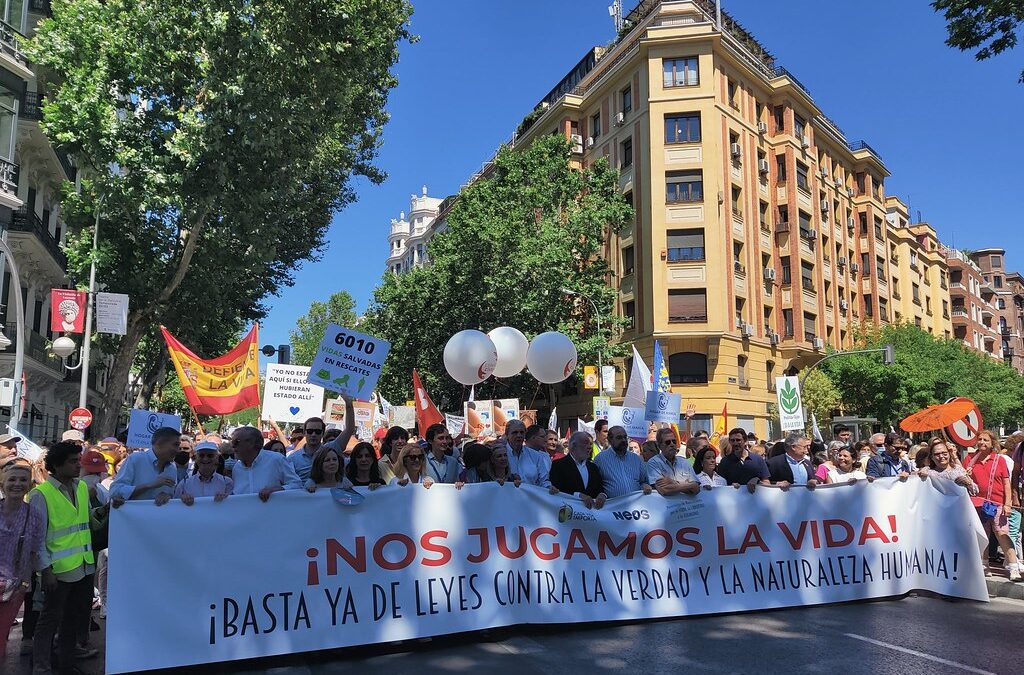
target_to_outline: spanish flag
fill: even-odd
[[[723,406],[722,415],[716,422],[714,430],[709,439],[709,443],[717,448],[719,440],[726,435],[727,424],[728,416],[727,403]]]
[[[170,334],[163,325],[161,330],[183,391],[189,404],[197,415],[224,415],[260,405],[259,391],[258,326],[254,324],[248,335],[227,354],[207,360],[201,359]]]

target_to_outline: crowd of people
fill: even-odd
[[[839,424],[827,446],[798,432],[770,444],[737,427],[714,444],[706,432],[680,433],[673,427],[652,428],[646,441],[629,438],[625,429],[598,419],[593,434],[581,430],[563,439],[552,430],[510,419],[502,436],[478,439],[452,435],[444,424],[431,425],[418,437],[402,426],[378,430],[371,442],[357,440],[352,425],[332,430],[316,416],[287,435],[275,424],[269,439],[256,427],[239,427],[226,439],[216,434],[183,434],[169,427],[154,431],[149,449],[128,449],[112,437],[92,446],[72,432],[47,449],[39,464],[15,455],[16,436],[0,436],[0,578],[0,660],[6,650],[9,630],[23,606],[21,654],[31,655],[32,673],[75,672],[75,662],[97,654],[89,644],[93,608],[106,617],[107,526],[110,510],[130,500],[151,500],[159,507],[175,499],[190,507],[198,497],[220,502],[234,495],[254,494],[265,503],[279,490],[344,490],[354,487],[398,489],[447,483],[457,488],[489,482],[533,485],[579,499],[586,508],[601,509],[606,501],[633,493],[692,496],[711,489],[814,488],[823,484],[847,485],[886,477],[937,476],[965,488],[992,542],[981,554],[986,563],[1004,563],[1012,581],[1021,580],[1021,511],[1024,434],[1015,434],[1000,445],[997,435],[984,430],[969,454],[939,436],[915,445],[899,433],[876,433],[866,441],[853,442],[851,430]],[[346,420],[354,420],[350,402]]]

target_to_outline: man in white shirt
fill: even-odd
[[[233,495],[258,493],[260,500],[266,502],[274,492],[282,490],[302,489],[303,484],[289,461],[279,453],[262,450],[262,435],[259,430],[253,427],[242,427],[233,432],[231,441],[237,460],[232,469]]]
[[[675,431],[671,428],[662,428],[657,431],[656,439],[660,452],[648,461],[646,467],[648,481],[663,497],[681,493],[696,495],[700,490],[700,485],[689,461],[677,457],[679,444]]]
[[[549,477],[550,465],[550,458],[547,453],[536,450],[525,445],[526,431],[525,425],[521,420],[515,419],[508,422],[506,426],[506,433],[509,469],[512,474],[519,476],[522,482],[547,488],[551,485]]]
[[[177,482],[177,471],[173,460],[179,450],[180,440],[180,432],[170,427],[163,427],[156,430],[151,437],[151,445],[152,449],[133,453],[125,459],[111,485],[110,494],[112,506],[116,509],[128,500],[153,499],[158,506],[165,504],[171,497]]]

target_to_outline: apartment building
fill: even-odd
[[[404,210],[398,218],[391,220],[389,238],[389,255],[386,262],[388,270],[398,274],[425,264],[427,259],[427,244],[436,232],[435,221],[443,199],[428,196],[427,186],[423,185],[420,195],[413,194],[410,198],[410,207],[408,219]]]
[[[65,181],[76,181],[78,171],[68,156],[52,146],[40,129],[41,103],[46,91],[46,75],[26,59],[18,44],[50,9],[46,0],[4,3],[0,20],[0,171],[0,231],[13,252],[18,267],[25,318],[23,413],[17,427],[36,440],[53,440],[67,427],[68,412],[77,406],[81,371],[66,368],[62,360],[49,354],[47,342],[56,337],[50,329],[50,289],[70,285],[66,270],[67,259],[60,246],[66,234],[60,207],[60,185]],[[4,334],[12,343],[0,352],[0,377],[12,377],[17,343],[16,316],[10,265],[0,259],[0,322]],[[98,401],[105,384],[106,371],[103,356],[94,351],[89,393],[90,406]],[[0,408],[0,416],[8,420],[10,408]]]
[[[893,308],[892,321],[912,323],[937,337],[948,339],[953,336],[949,288],[949,266],[946,260],[944,248],[938,239],[936,231],[927,223],[911,223],[907,205],[897,198],[890,196],[885,199],[889,234],[889,255],[892,277],[890,285]]]
[[[732,421],[763,435],[770,432],[769,404],[775,402],[774,377],[796,371],[820,358],[826,347],[850,347],[855,326],[891,321],[893,277],[910,284],[910,275],[897,272],[890,253],[891,229],[887,220],[884,180],[889,174],[878,152],[862,141],[851,142],[817,105],[806,86],[773,59],[757,40],[724,12],[720,23],[710,0],[643,1],[625,18],[629,27],[611,47],[591,50],[541,102],[542,112],[520,130],[517,145],[543,134],[560,133],[571,139],[582,166],[604,157],[620,170],[620,187],[637,212],[635,222],[608,241],[606,251],[619,293],[617,312],[630,322],[622,339],[634,343],[649,363],[656,338],[666,354],[673,390],[698,403],[704,426],[727,404]],[[559,412],[584,414],[589,403],[581,399],[578,412],[560,400]]]
[[[951,308],[954,338],[963,341],[967,347],[995,358],[1003,358],[1001,339],[995,320],[996,315],[995,292],[991,282],[985,280],[981,269],[964,251],[946,247],[944,251],[949,265]]]
[[[1024,346],[1020,322],[1022,281],[1020,273],[1008,274],[1005,268],[1005,250],[1000,248],[988,248],[971,252],[969,256],[981,271],[983,284],[990,284],[992,291],[993,325],[998,334],[997,340],[1002,356],[1007,363],[1019,371],[1024,369]]]

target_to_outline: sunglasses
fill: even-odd
[[[310,429],[306,428],[305,431],[306,435],[313,434],[322,434],[324,433],[324,429]]]
[[[425,456],[421,454],[419,455],[407,455],[404,461],[422,462]]]

